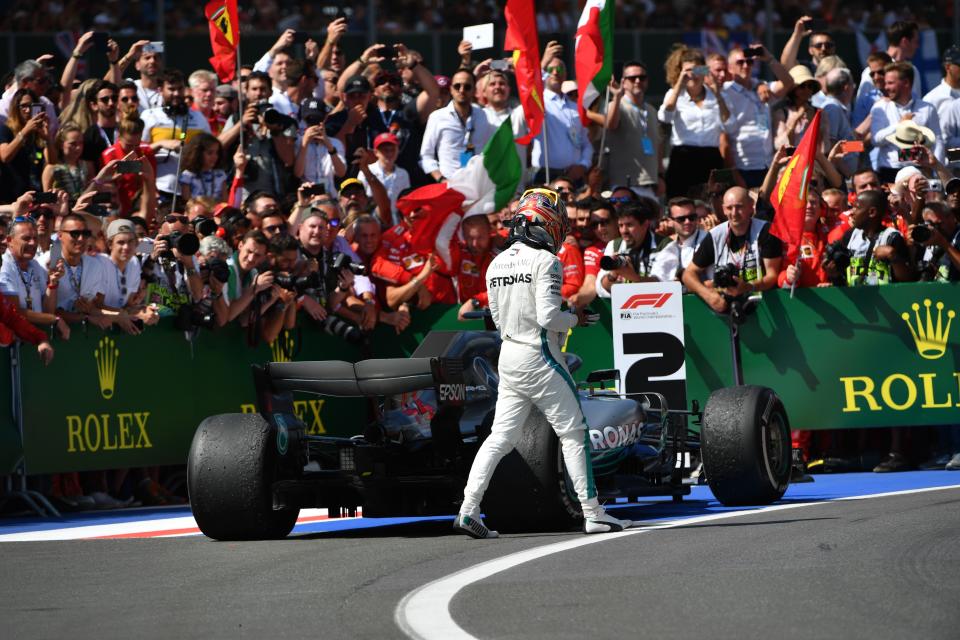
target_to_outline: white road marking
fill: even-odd
[[[749,515],[820,505],[842,500],[857,500],[904,495],[949,489],[959,489],[960,485],[945,486],[898,491],[809,502],[775,505],[754,509],[727,512],[681,519],[611,534],[602,534],[580,537],[515,553],[478,564],[428,583],[409,593],[401,600],[395,611],[395,621],[404,634],[416,640],[477,640],[477,638],[458,625],[453,619],[450,612],[450,603],[460,590],[498,573],[546,556],[597,543],[618,539],[636,534]]]

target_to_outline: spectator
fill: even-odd
[[[87,246],[94,234],[94,229],[88,228],[88,220],[92,223],[97,222],[93,216],[71,213],[60,219],[60,244],[62,256],[50,269],[47,296],[44,300],[44,312],[59,316],[69,323],[89,321],[104,330],[113,323],[100,312],[99,304],[104,294],[103,287],[104,269],[101,261],[87,253]],[[57,295],[48,295],[55,290]]]
[[[51,154],[55,154],[55,144],[49,124],[48,116],[43,111],[33,114],[31,105],[37,102],[37,95],[29,89],[19,89],[13,94],[11,110],[5,124],[0,125],[0,175],[0,201],[12,202],[26,191],[42,191],[42,175],[45,163],[51,161]]]
[[[339,107],[341,100],[340,92],[337,86],[340,77],[338,73],[331,69],[322,69],[321,76],[324,87],[324,97],[323,102],[328,111],[332,111]]]
[[[53,313],[43,313],[44,302],[47,297],[56,297],[57,286],[54,281],[52,288],[45,269],[35,259],[38,247],[38,231],[33,216],[16,216],[6,229],[6,248],[0,268],[0,289],[8,302],[19,310],[20,314],[28,321],[37,325],[55,327],[64,339],[69,339],[70,329],[63,319]]]
[[[138,87],[133,81],[125,80],[118,85],[118,103],[117,108],[120,114],[120,119],[139,117],[139,100]]]
[[[145,124],[138,116],[121,120],[117,132],[117,142],[102,152],[101,162],[106,169],[112,162],[127,159],[135,159],[141,162],[141,172],[120,174],[114,177],[120,216],[126,217],[135,211],[145,219],[154,220],[156,215],[157,201],[156,183],[155,179],[157,162],[152,146],[142,141]]]
[[[460,248],[459,264],[456,273],[458,300],[461,305],[457,319],[464,320],[463,314],[470,311],[475,311],[488,306],[486,279],[487,269],[495,254],[492,248],[491,226],[485,215],[474,215],[464,218],[461,224],[463,243]]]
[[[939,119],[942,125],[945,120],[948,107],[957,101],[960,96],[960,46],[952,45],[945,50],[942,57],[942,63],[944,74],[940,84],[923,96],[923,101],[933,105],[937,110]]]
[[[178,240],[188,235],[193,237],[195,251],[199,241],[189,228],[187,216],[173,213],[166,215],[153,245],[151,255],[142,259],[142,277],[147,283],[145,300],[148,305],[155,305],[162,317],[176,316],[182,306],[197,302],[202,294],[203,284],[198,274],[199,264],[198,259],[189,250],[190,239],[183,251]]]
[[[637,61],[627,61],[623,67],[621,83],[614,86],[609,106],[605,109],[607,133],[606,145],[609,150],[609,158],[606,168],[611,179],[634,185],[647,197],[656,197],[665,192],[662,164],[663,145],[661,139],[656,109],[645,101],[645,94],[648,84],[648,70],[644,63]]]
[[[217,326],[223,326],[228,322],[229,310],[223,294],[226,285],[230,278],[228,260],[233,254],[233,248],[222,239],[216,236],[208,236],[201,240],[198,254],[200,266],[199,272],[203,286],[201,302],[197,305],[204,313],[213,312]]]
[[[389,215],[393,224],[400,224],[401,216],[396,210],[396,202],[402,192],[408,190],[411,186],[409,174],[401,167],[396,166],[399,148],[399,141],[393,133],[381,133],[375,138],[373,146],[377,161],[368,165],[370,173],[378,179],[386,191],[390,204]],[[366,172],[360,172],[359,179],[364,186],[367,197],[373,197],[373,192],[366,178]]]
[[[88,92],[94,91],[104,81],[96,78],[92,78],[83,81],[73,92],[73,98],[65,107],[59,117],[60,123],[73,123],[79,127],[83,133],[96,123],[96,116],[90,106],[87,96]]]
[[[252,230],[245,234],[236,253],[228,260],[229,272],[229,279],[223,294],[223,298],[228,307],[227,320],[232,322],[254,306],[254,310],[258,311],[254,303],[258,295],[272,288],[274,283],[274,274],[268,270],[260,271],[267,258],[269,242],[259,230]],[[244,318],[247,322],[241,321],[241,324],[248,324],[250,318]]]
[[[831,35],[825,32],[813,32],[809,27],[812,17],[805,15],[796,21],[793,32],[781,52],[780,62],[786,69],[791,69],[798,64],[805,66],[811,73],[815,72],[822,59],[827,56],[834,55],[836,50],[836,44]],[[811,36],[808,47],[809,60],[798,61],[797,57],[802,40],[807,36]]]
[[[754,203],[748,192],[740,187],[731,187],[723,196],[722,207],[727,220],[710,230],[709,237],[702,242],[684,271],[682,281],[688,291],[698,294],[715,312],[724,313],[729,308],[728,296],[740,296],[748,293],[768,290],[776,286],[783,250],[782,241],[769,233],[769,223],[754,218]],[[734,285],[723,289],[716,287],[713,281],[716,267],[731,265],[735,271]]]
[[[41,178],[43,191],[61,190],[67,193],[71,204],[76,202],[77,198],[84,192],[93,175],[92,164],[88,161],[82,159],[84,152],[83,132],[74,123],[66,123],[61,126],[56,135],[54,144],[59,163],[45,165]]]
[[[274,91],[269,103],[282,114],[298,119],[301,104],[308,99],[316,99],[314,95],[317,84],[317,77],[311,62],[293,58],[286,65],[286,89],[282,92]],[[274,82],[274,89],[278,85]]]
[[[909,149],[915,146],[928,146],[933,148],[935,157],[942,162],[945,158],[940,126],[936,108],[912,95],[914,78],[911,66],[906,63],[893,63],[886,67],[884,80],[886,99],[878,101],[871,111],[871,137],[878,150],[878,156],[874,167],[883,182],[893,182],[898,170],[911,162],[900,159],[900,149]]]
[[[336,193],[336,182],[347,174],[347,167],[345,163],[343,143],[339,139],[328,136],[324,122],[326,115],[326,109],[321,102],[311,98],[304,102],[300,114],[304,127],[297,144],[297,156],[294,168],[295,176],[313,185],[322,185],[325,193],[330,194]]]
[[[221,142],[212,134],[199,133],[184,148],[180,177],[180,192],[184,202],[192,197],[203,196],[212,198],[217,202],[226,202],[229,187],[227,174],[223,169],[223,152]]]
[[[151,47],[142,47],[135,63],[135,69],[140,73],[140,78],[134,81],[138,91],[139,102],[138,107],[141,114],[150,109],[162,107],[164,103],[162,92],[162,87],[164,75],[164,66],[162,54]]]
[[[208,121],[211,126],[211,131],[217,136],[222,131],[229,118],[238,112],[237,90],[234,86],[226,84],[221,84],[216,87],[214,96],[212,116]]]
[[[531,166],[537,170],[534,182],[547,182],[546,168],[549,162],[550,172],[554,175],[563,174],[577,184],[581,183],[586,176],[587,170],[592,164],[593,148],[586,130],[580,121],[576,104],[562,93],[562,84],[567,78],[566,65],[559,56],[560,46],[550,42],[545,51],[542,60],[544,75],[544,113],[543,131],[532,141]]]
[[[783,288],[790,288],[794,286],[813,287],[829,284],[829,281],[823,269],[822,263],[827,236],[826,229],[821,222],[823,206],[821,195],[812,187],[808,192],[802,234],[798,249],[798,259],[796,263],[787,263],[784,259],[778,278],[778,285]]]
[[[14,81],[8,85],[0,98],[0,124],[8,124],[7,120],[13,116],[13,105],[19,104],[16,94],[21,90],[29,91],[35,102],[43,103],[43,112],[46,116],[46,120],[49,127],[51,136],[55,134],[59,124],[56,110],[54,105],[45,95],[50,85],[50,79],[49,75],[41,64],[35,60],[26,60],[16,66],[13,73]]]
[[[884,226],[883,221],[889,209],[883,191],[865,190],[859,193],[849,217],[851,228],[843,235],[842,242],[851,254],[850,263],[845,274],[839,274],[836,265],[829,261],[823,265],[828,277],[835,278],[845,275],[848,286],[887,284],[894,281],[907,281],[911,279],[907,247],[903,237],[897,229]]]
[[[938,112],[938,119],[940,120],[941,134],[945,149],[954,149],[960,146],[960,99],[948,99],[941,102]],[[949,165],[954,166],[957,161],[952,161],[947,157],[945,159]],[[956,68],[960,69],[959,65],[950,65]]]
[[[960,281],[960,226],[957,221],[957,213],[956,209],[941,202],[928,202],[923,205],[922,213],[923,227],[929,230],[929,238],[922,242],[923,251],[919,261],[921,281],[952,282]],[[953,178],[946,191],[956,194],[960,184],[960,179]],[[915,226],[911,226],[910,233],[906,236],[908,246],[914,244],[912,239]]]
[[[267,191],[281,198],[292,190],[296,153],[295,140],[298,130],[295,122],[286,116],[280,118],[266,117],[270,110],[261,98],[256,104],[251,104],[242,118],[242,124],[247,127],[244,140],[247,163],[243,181],[243,192],[249,194],[259,191]],[[248,98],[265,94],[267,86],[266,81],[262,74],[255,72],[249,76],[247,94]],[[239,135],[239,126],[235,130],[221,136],[221,143],[225,138],[232,141],[233,135]]]
[[[651,276],[660,281],[681,281],[684,270],[703,241],[710,234],[700,228],[699,219],[696,209],[696,202],[688,198],[679,197],[669,200],[667,207],[675,238],[660,246],[651,268]]]
[[[724,164],[719,148],[721,135],[731,123],[729,111],[717,85],[705,66],[703,54],[697,49],[682,48],[673,52],[665,63],[668,84],[671,85],[658,112],[660,122],[673,125],[671,136],[672,147],[668,169],[665,176],[667,197],[687,195],[691,189],[707,183],[711,170],[723,168]]]
[[[922,95],[919,80],[921,76],[919,72],[911,62],[920,45],[919,29],[916,23],[900,21],[895,21],[886,28],[886,37],[888,44],[886,52],[893,63],[902,63],[909,66],[912,71],[910,77],[917,80],[911,91],[914,100],[921,101]],[[870,92],[875,88],[884,89],[883,93],[889,96],[889,92],[882,87],[874,85],[872,68],[868,66],[863,71],[857,94],[858,101],[862,95]],[[886,83],[886,70],[882,82]]]
[[[104,271],[103,288],[103,300],[100,308],[112,316],[113,322],[128,334],[135,335],[140,333],[144,325],[154,325],[160,319],[155,308],[141,304],[144,292],[141,287],[141,266],[134,253],[138,244],[135,227],[129,220],[120,219],[112,221],[107,228],[106,236],[110,255],[102,257]]]
[[[567,233],[557,253],[562,266],[562,273],[561,296],[563,300],[568,300],[578,293],[584,283],[584,267],[582,254],[577,237],[572,233]],[[575,222],[569,226],[570,230],[575,228]]]
[[[748,188],[760,186],[772,160],[773,148],[773,135],[771,126],[770,101],[781,97],[793,88],[793,78],[779,62],[774,59],[766,48],[759,44],[753,44],[753,48],[759,48],[763,53],[758,57],[748,57],[741,48],[732,48],[728,60],[734,78],[723,86],[722,95],[731,112],[731,135],[735,167]],[[753,79],[752,75],[756,60],[766,63],[779,81],[775,92],[768,85],[767,90],[761,91],[759,81]]]
[[[790,69],[790,75],[794,82],[793,88],[787,93],[784,106],[775,110],[772,116],[772,126],[775,133],[774,146],[778,148],[786,146],[793,147],[798,145],[817,110],[811,103],[811,97],[820,90],[820,85],[807,68],[801,65],[797,65]],[[829,118],[821,114],[821,130],[830,130]],[[821,147],[826,144],[822,142]]]
[[[826,95],[821,106],[828,125],[826,140],[826,148],[833,149],[839,142],[853,140],[857,137],[852,127],[849,107],[854,91],[853,79],[849,71],[844,68],[836,68],[826,73],[824,91]],[[852,175],[857,169],[859,154],[849,154],[839,162],[839,167],[846,176]]]
[[[163,106],[150,108],[141,113],[144,124],[142,139],[149,143],[156,156],[157,167],[156,184],[159,198],[164,203],[169,203],[177,191],[177,168],[183,144],[199,133],[210,133],[207,121],[198,112],[189,110],[185,102],[185,92],[183,75],[179,71],[171,69],[164,72],[160,86]]]
[[[190,105],[191,109],[200,113],[207,120],[209,131],[215,135],[220,133],[220,122],[214,110],[214,101],[218,80],[217,75],[210,71],[202,69],[192,72],[188,78],[188,83],[190,94]]]
[[[657,279],[651,274],[660,240],[655,234],[653,229],[654,221],[660,218],[659,204],[648,198],[639,198],[636,203],[625,205],[617,211],[617,221],[620,237],[609,241],[604,251],[604,257],[615,258],[615,268],[603,268],[605,260],[601,260],[601,267],[597,276],[596,292],[600,298],[610,298],[613,285],[624,282],[651,282]]]
[[[251,229],[260,229],[264,217],[273,212],[279,211],[279,205],[276,198],[272,193],[264,191],[255,191],[248,196],[245,201],[243,211],[246,217],[250,222]]]
[[[452,99],[451,104],[432,113],[428,119],[421,148],[421,168],[438,182],[448,179],[458,169],[466,165],[469,159],[481,151],[495,130],[482,108],[473,103],[475,91],[475,78],[469,70],[458,70],[451,79]]]
[[[118,90],[115,84],[105,81],[100,81],[87,91],[84,97],[95,120],[85,131],[83,135],[83,159],[92,162],[99,167],[101,156],[104,150],[117,142],[117,108]]]
[[[486,73],[483,94],[487,100],[484,109],[488,120],[496,129],[509,117],[515,139],[524,136],[528,131],[522,106],[518,105],[514,106],[511,100],[510,82],[506,73],[497,70],[493,70]],[[527,170],[527,149],[525,145],[517,145],[517,151],[521,164],[521,176],[526,176]]]
[[[274,282],[259,305],[260,338],[265,342],[272,343],[279,337],[281,331],[295,329],[297,317],[296,289],[290,287],[290,278],[295,277],[298,257],[298,243],[296,239],[286,234],[277,234],[268,242],[268,255],[270,271],[274,274]],[[284,285],[277,284],[284,281]],[[286,346],[281,344],[282,349]]]
[[[232,114],[225,124],[218,137],[225,148],[232,149],[240,136],[241,126],[244,127],[244,131],[251,132],[253,127],[258,124],[261,106],[266,104],[270,95],[270,78],[264,72],[253,72],[248,75],[244,85],[244,100],[245,108],[243,114]]]
[[[571,304],[577,308],[585,307],[597,297],[597,279],[600,269],[600,261],[607,244],[617,236],[617,219],[614,206],[608,201],[599,197],[577,202],[578,209],[587,211],[587,215],[583,220],[583,225],[579,214],[577,223],[580,228],[584,265],[584,281],[579,291],[573,297]]]

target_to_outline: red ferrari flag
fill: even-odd
[[[205,14],[209,22],[209,28],[212,50],[214,55],[209,60],[221,82],[226,83],[232,81],[235,77],[237,65],[237,52],[239,44],[239,25],[237,0],[212,0],[206,4]]]
[[[808,189],[809,185],[814,173],[816,146],[819,142],[819,130],[822,111],[818,111],[808,127],[799,145],[787,164],[771,196],[771,203],[775,210],[775,214],[770,233],[786,243],[788,264],[796,261],[803,231]]]
[[[426,185],[408,193],[396,202],[397,209],[406,216],[416,209],[423,209],[423,214],[412,225],[411,232],[412,246],[415,251],[423,255],[433,253],[439,261],[438,270],[443,273],[452,274],[455,267],[458,239],[456,232],[462,217],[461,207],[465,197],[459,191],[449,188],[445,182]]]
[[[523,110],[529,133],[515,141],[520,144],[527,144],[540,133],[544,118],[543,91],[543,80],[541,74],[538,39],[534,8],[534,0],[507,0],[504,11],[507,25],[504,47],[508,52],[512,50],[519,97]]]

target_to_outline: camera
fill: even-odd
[[[276,128],[285,129],[296,126],[296,121],[291,117],[283,114],[279,111],[267,100],[259,100],[255,105],[259,113],[263,118],[265,125],[269,128]]]
[[[628,260],[626,256],[620,255],[615,255],[613,256],[602,256],[600,260],[600,267],[605,270],[610,271],[622,268],[628,265]]]
[[[194,233],[182,233],[178,231],[174,231],[166,235],[158,236],[156,241],[166,240],[170,248],[160,256],[170,260],[176,259],[171,249],[175,247],[181,255],[188,256],[193,256],[199,251],[199,239]]]
[[[927,225],[919,225],[911,228],[910,235],[911,239],[914,243],[923,244],[927,242],[932,236],[932,229]]]
[[[343,269],[348,269],[355,275],[366,275],[366,269],[363,264],[351,262],[348,255],[341,253],[336,253],[329,262],[326,274],[325,290],[329,293],[334,291],[337,287],[340,274]]]
[[[840,239],[825,246],[822,258],[822,262],[833,262],[838,273],[834,280],[834,284],[845,283],[845,275],[851,261],[852,254]]]
[[[216,234],[218,227],[217,223],[213,219],[202,216],[198,216],[191,222],[197,234],[204,237]]]
[[[216,318],[209,306],[204,304],[191,304],[187,303],[180,306],[177,310],[174,320],[174,325],[178,330],[187,331],[192,331],[198,328],[204,328],[212,330],[216,328]]]
[[[208,274],[219,282],[221,283],[225,283],[229,280],[230,272],[228,264],[223,260],[219,258],[213,258],[206,261],[207,262],[200,267],[201,274]]]
[[[318,272],[314,272],[307,275],[297,277],[276,273],[274,273],[274,283],[282,288],[300,295],[310,290],[322,289],[324,284],[321,274]]]
[[[747,47],[743,49],[744,56],[748,58],[755,58],[762,57],[764,53],[763,47]]]
[[[739,270],[734,264],[726,264],[715,268],[713,282],[715,288],[722,289],[730,287],[736,287],[737,285],[735,278],[739,277]]]
[[[329,335],[338,337],[350,343],[357,344],[362,343],[364,339],[362,332],[355,326],[339,317],[330,314],[322,323],[322,329]]]
[[[175,118],[187,116],[189,112],[189,106],[182,100],[172,104],[164,104],[162,107],[163,112],[171,118]]]

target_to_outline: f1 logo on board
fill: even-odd
[[[656,293],[652,294],[636,294],[629,297],[621,307],[622,310],[634,309],[645,306],[651,306],[655,308],[662,307],[672,295],[672,293]]]

